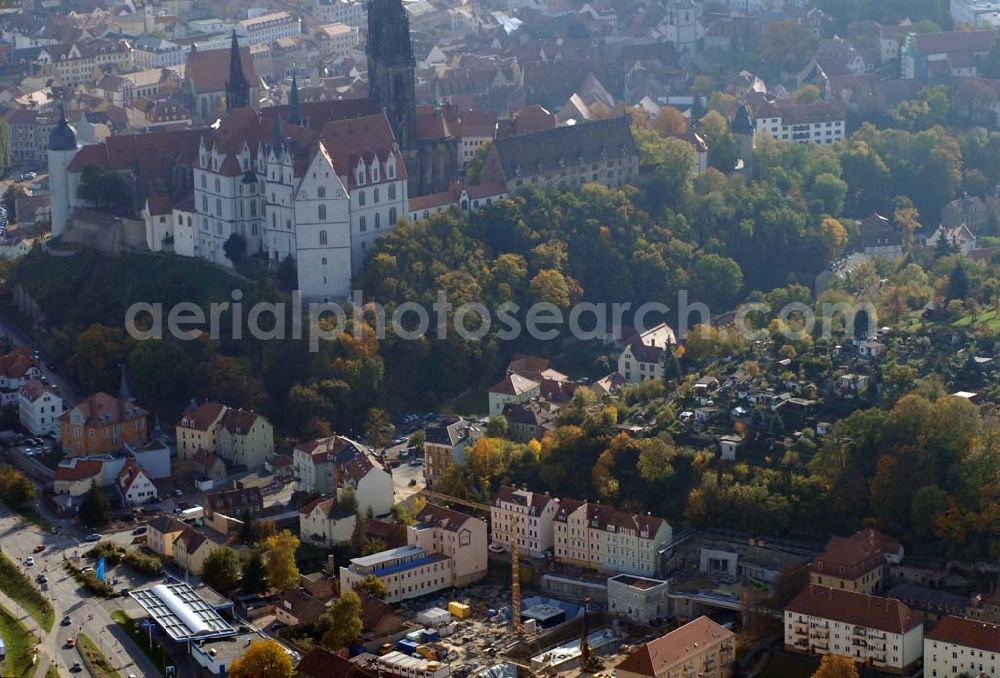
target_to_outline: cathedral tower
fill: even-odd
[[[399,146],[404,149],[411,148],[416,142],[415,62],[410,38],[409,21],[401,0],[368,0],[368,40],[367,44],[369,93],[386,115]]]
[[[249,107],[249,84],[243,72],[240,50],[235,30],[233,30],[231,40],[231,48],[229,74],[226,84],[226,110],[231,111],[237,108]]]

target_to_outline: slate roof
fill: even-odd
[[[510,181],[520,173],[525,176],[548,173],[558,171],[561,166],[583,163],[590,164],[612,159],[636,156],[638,152],[630,130],[628,118],[623,116],[524,134],[499,138],[494,141],[493,148],[498,155],[505,177]]]

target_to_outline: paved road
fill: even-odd
[[[81,658],[77,650],[65,648],[66,640],[82,631],[94,641],[123,678],[130,675],[154,677],[161,675],[111,618],[111,612],[122,607],[130,608],[135,604],[125,599],[104,600],[92,597],[63,568],[63,558],[89,551],[89,544],[80,544],[79,537],[67,536],[72,528],[67,521],[59,525],[64,535],[44,534],[36,527],[25,522],[0,504],[0,545],[7,556],[17,561],[32,580],[41,572],[46,573],[49,584],[45,595],[52,601],[57,622],[50,633],[44,633],[32,619],[28,618],[28,626],[43,639],[40,645],[44,664],[54,661],[61,675],[69,675],[68,668]],[[128,579],[115,571],[114,575],[122,578],[121,586],[138,586],[146,582],[135,579]],[[41,554],[33,554],[33,548],[42,543],[47,547]],[[25,566],[24,561],[30,555],[36,560],[33,566]],[[71,623],[65,626],[60,623],[64,615],[69,615]],[[114,534],[115,541],[123,541],[128,537]]]
[[[76,392],[73,387],[63,376],[52,372],[43,363],[40,367],[42,374],[48,379],[50,384],[54,384],[59,387],[61,396],[65,407],[72,408],[82,399],[82,395]],[[0,313],[0,335],[5,334],[10,337],[14,344],[20,345],[31,346],[33,341],[27,336],[12,322]]]

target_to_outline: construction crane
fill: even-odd
[[[520,534],[521,515],[516,513],[511,526],[511,564],[512,570],[511,593],[511,605],[512,619],[516,635],[519,637],[523,636],[524,630],[520,612],[521,606],[520,571],[518,542]],[[491,505],[455,497],[424,489],[419,493],[429,499],[436,499],[440,501],[459,505],[491,513]]]

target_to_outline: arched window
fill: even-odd
[[[389,224],[394,225],[397,220],[397,211],[395,207],[391,207],[389,211]]]
[[[361,232],[365,232],[367,228],[366,223],[366,217],[363,215],[359,217],[359,229]]]
[[[214,185],[215,185],[215,189],[216,193],[221,192],[221,183],[219,178],[215,178]]]
[[[325,221],[327,217],[327,211],[325,205],[319,205],[318,210],[318,217],[320,221]]]
[[[317,190],[317,196],[320,198],[325,198],[326,196],[326,190],[325,186],[319,186]]]
[[[323,246],[327,245],[327,234],[326,230],[319,230],[319,245]]]
[[[374,216],[374,220],[375,228],[376,230],[380,229],[381,225],[381,218],[380,220],[381,214],[377,211]]]
[[[365,206],[366,202],[366,198],[365,191],[361,190],[363,191],[359,191],[358,196],[358,205],[361,206]]]
[[[373,190],[373,204],[378,204],[380,200],[380,189],[376,186]]]
[[[390,201],[396,199],[396,186],[394,183],[389,185],[387,190],[388,194],[388,198]]]

